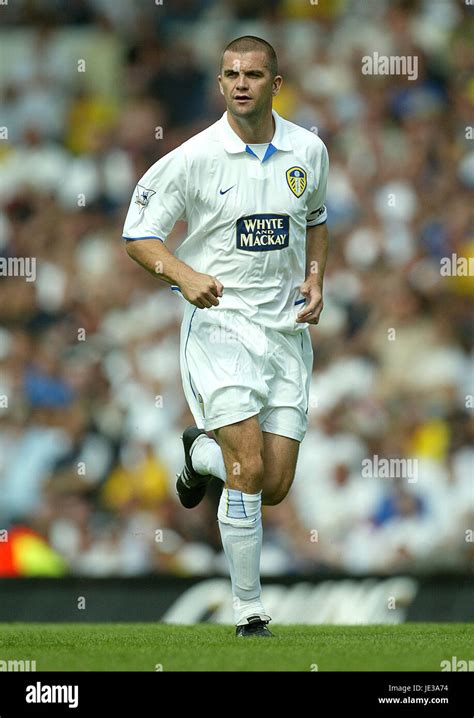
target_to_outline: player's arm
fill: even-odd
[[[186,219],[186,186],[189,173],[186,166],[186,161],[182,148],[178,147],[157,161],[140,180],[133,195],[124,225],[123,237],[126,241],[126,248],[129,256],[153,275],[167,282],[178,286],[186,300],[201,309],[219,305],[218,297],[222,296],[223,286],[216,278],[196,271],[173,255],[164,244],[178,219]]]
[[[127,240],[126,247],[128,255],[150,273],[169,283],[179,286],[185,299],[199,308],[207,308],[220,304],[217,298],[222,296],[223,286],[216,278],[196,271],[173,255],[159,239],[146,239],[142,240]]]
[[[306,235],[306,278],[300,289],[302,295],[306,297],[307,301],[298,314],[296,320],[298,323],[305,322],[312,324],[317,324],[323,307],[323,283],[328,251],[328,233],[327,224],[325,223],[307,228]]]
[[[306,278],[300,288],[301,294],[306,297],[306,302],[298,314],[296,320],[300,323],[306,322],[310,324],[317,324],[323,308],[323,283],[328,251],[327,210],[324,203],[326,196],[329,166],[329,159],[327,149],[322,142],[318,153],[319,161],[319,169],[317,173],[315,187],[308,201],[308,207],[306,237]]]

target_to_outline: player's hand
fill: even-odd
[[[306,302],[303,308],[298,312],[296,320],[297,323],[302,323],[306,322],[310,324],[318,324],[323,305],[322,290],[320,286],[310,281],[305,281],[300,287],[301,294],[306,297]]]
[[[224,287],[219,280],[212,276],[207,274],[197,272],[193,272],[186,280],[180,287],[182,293],[186,300],[197,307],[201,309],[219,305],[218,297],[222,297]]]

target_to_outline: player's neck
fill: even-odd
[[[228,110],[227,115],[229,124],[236,134],[247,144],[257,144],[270,143],[274,135],[275,129],[275,122],[271,111],[264,119],[260,118],[251,119],[241,118],[236,119]]]

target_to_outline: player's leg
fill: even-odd
[[[295,439],[269,432],[263,431],[264,457],[264,476],[262,490],[262,504],[267,505],[275,505],[281,502],[289,492],[294,479],[300,443]]]
[[[259,413],[266,389],[265,378],[255,369],[264,361],[266,345],[264,332],[234,311],[202,312],[190,305],[185,310],[181,332],[180,365],[184,391],[188,404],[196,422],[196,427],[187,427],[182,436],[185,458],[185,464],[177,478],[176,489],[182,505],[189,509],[195,507],[203,498],[210,478],[217,477],[226,482],[227,474],[223,456],[218,442],[207,435],[205,429],[211,431],[219,426],[235,424]]]
[[[256,415],[242,421],[219,428],[214,430],[224,461],[226,472],[226,486],[231,489],[239,490],[248,493],[257,493],[262,490],[263,474],[263,436],[259,424],[257,415]]]
[[[263,449],[264,471],[262,501],[263,505],[275,505],[281,502],[287,494],[293,482],[296,468],[300,442],[294,439],[265,431],[263,431]],[[222,450],[218,442],[204,432],[189,426],[184,433],[184,441],[188,435],[192,440],[190,456],[193,470],[206,480],[210,475],[219,478],[225,483],[227,476],[227,472]],[[243,422],[236,425],[240,426]]]
[[[235,622],[237,626],[237,635],[253,635],[271,636],[270,632],[266,629],[266,624],[270,619],[264,609],[261,599],[260,570],[260,560],[262,541],[261,496],[264,475],[263,439],[257,415],[241,421],[214,430],[223,454],[227,477],[218,508],[218,520],[224,551],[229,564],[232,587]]]

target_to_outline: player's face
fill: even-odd
[[[228,51],[224,54],[222,72],[219,76],[221,91],[224,96],[228,110],[236,117],[249,117],[258,115],[263,111],[271,107],[272,97],[278,93],[282,80],[280,76],[272,77],[267,66],[267,59],[265,53],[261,51],[252,51],[243,53]]]

